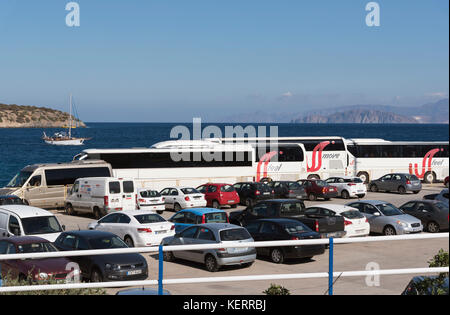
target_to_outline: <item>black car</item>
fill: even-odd
[[[256,203],[257,201],[262,200],[272,199],[274,195],[273,188],[269,187],[267,183],[257,182],[241,182],[233,185],[238,194],[240,198],[240,203],[249,207]]]
[[[251,222],[245,227],[251,235],[255,241],[279,241],[290,240],[313,239],[319,239],[321,238],[319,233],[315,232],[299,221],[291,219],[260,219]],[[279,247],[257,247],[257,254],[263,256],[268,256],[275,263],[283,263],[286,259],[303,258],[311,259],[314,256],[323,254],[325,251],[325,245],[321,244],[316,245],[285,246]]]
[[[71,259],[79,265],[82,278],[88,279],[92,282],[115,281],[121,281],[144,280],[148,277],[148,266],[146,260],[141,254],[134,253],[128,254],[113,254],[71,257]],[[87,231],[77,231],[63,232],[56,240],[54,244],[59,250],[65,251],[107,249],[124,248],[128,247],[119,237],[111,233],[101,231],[89,230]]]
[[[267,184],[271,187],[274,192],[274,198],[278,198],[299,199],[305,199],[308,197],[304,187],[298,183],[294,181],[274,181]]]
[[[28,203],[22,199],[17,196],[13,195],[8,195],[4,196],[0,196],[0,205],[28,205]]]
[[[442,230],[449,230],[449,223],[448,219],[449,213],[449,206],[443,202],[432,200],[414,200],[406,203],[400,207],[402,211],[421,220],[422,224],[427,231],[431,233],[436,233]]]

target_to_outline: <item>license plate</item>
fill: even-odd
[[[234,203],[236,201],[232,200],[229,200],[228,203]]]
[[[162,234],[166,233],[166,230],[162,230],[164,231],[155,231],[155,234],[159,235],[157,234]]]
[[[271,193],[269,192],[264,192],[263,195],[269,195]]]
[[[129,271],[127,272],[127,276],[133,275],[137,275],[142,273],[142,270],[132,270],[134,271]]]
[[[240,253],[248,251],[248,248],[230,248],[227,250],[231,253]]]

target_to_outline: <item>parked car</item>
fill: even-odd
[[[48,211],[39,208],[23,205],[7,205],[3,206],[0,206],[0,237],[23,236],[37,236],[46,239],[51,242],[55,241],[56,239],[65,228],[66,227],[60,225],[55,215]]]
[[[431,194],[423,196],[424,200],[433,200],[442,202],[447,204],[448,206],[449,202],[449,190],[447,189],[443,189],[440,193],[436,194]]]
[[[441,201],[429,200],[415,200],[406,203],[399,208],[404,212],[421,220],[422,224],[428,232],[432,233],[436,233],[442,230],[449,230],[449,206]]]
[[[0,206],[3,205],[28,205],[28,203],[24,200],[14,195],[3,195],[5,196],[0,196]]]
[[[367,190],[366,186],[362,180],[358,177],[341,176],[343,177],[331,177],[326,180],[327,183],[337,188],[338,194],[340,196],[344,199],[348,199],[353,197],[362,198],[367,194]]]
[[[147,189],[138,189],[137,194],[137,199],[136,201],[137,209],[148,210],[156,211],[157,213],[162,214],[165,209],[165,203],[160,193],[156,191]]]
[[[325,216],[317,216],[311,217],[305,213],[305,207],[304,202],[300,200],[287,199],[285,200],[282,199],[278,200],[274,200],[260,201],[252,207],[249,207],[242,211],[235,211],[230,213],[230,223],[243,226],[247,226],[251,222],[259,219],[276,218],[286,218],[298,220],[303,223],[315,232],[319,233],[322,238],[335,237],[339,238],[345,236],[344,225],[344,220],[342,217],[333,215]]]
[[[6,260],[0,261],[1,269],[1,275],[3,279],[8,276],[13,279],[17,279],[22,281],[27,280],[36,281],[52,279],[53,280],[65,280],[70,272],[66,268],[71,261],[66,258],[45,258],[41,259],[22,259]],[[0,255],[13,254],[26,254],[33,253],[56,252],[57,248],[49,241],[40,237],[28,236],[22,237],[0,238]]]
[[[274,193],[273,189],[271,189],[266,183],[250,182],[240,182],[233,185],[239,195],[240,199],[240,203],[248,207],[253,205],[258,201],[262,200],[273,199]]]
[[[167,188],[163,189],[160,193],[165,203],[165,208],[168,209],[174,210],[177,212],[183,209],[191,208],[206,207],[207,202],[204,195],[194,188],[186,187],[180,187],[176,188]]]
[[[236,208],[240,201],[239,195],[236,190],[232,185],[220,183],[209,183],[204,185],[197,187],[197,190],[205,195],[205,198],[207,202],[207,207],[218,208],[222,206],[231,206],[231,208]]]
[[[268,186],[272,188],[274,192],[274,198],[300,199],[307,199],[308,195],[307,195],[304,187],[298,183],[294,181],[273,181],[268,183]]]
[[[91,178],[80,178],[76,180],[71,188],[65,201],[65,207],[67,215],[74,215],[79,212],[86,213],[92,213],[97,220],[109,213],[116,211],[128,210],[132,210],[136,209],[136,186],[133,179],[127,179],[108,177],[93,177]]]
[[[405,173],[397,173],[393,174],[389,174],[385,175],[379,179],[370,181],[369,187],[372,192],[377,192],[381,191],[390,192],[396,191],[403,195],[408,192],[412,192],[417,195],[421,191],[422,187],[421,181],[414,175],[409,174]]]
[[[92,282],[117,281],[146,280],[148,273],[148,268],[146,260],[142,255],[135,253],[129,254],[113,254],[71,257],[80,266],[82,278],[88,279]],[[111,233],[107,232],[91,230],[85,231],[77,231],[65,232],[60,235],[54,244],[59,250],[68,251],[103,249],[128,248],[128,246],[117,236]]]
[[[361,200],[361,201],[349,203],[348,206],[358,209],[369,221],[371,232],[381,234],[390,235],[418,233],[422,232],[423,228],[421,221],[414,217],[401,211],[393,205],[385,201],[373,200]]]
[[[321,205],[309,207],[305,209],[305,214],[312,218],[313,217],[319,218],[325,216],[342,216],[344,219],[345,231],[346,233],[344,237],[358,237],[366,236],[370,234],[370,225],[366,217],[357,209],[344,205],[330,204]]]
[[[174,236],[164,239],[163,245],[187,245],[210,244],[225,244],[231,242],[253,242],[253,239],[245,228],[229,224],[215,223],[203,224],[187,228]],[[256,249],[252,247],[246,248],[236,248],[208,249],[192,251],[176,251],[172,252],[168,251],[164,252],[164,259],[167,261],[172,261],[176,259],[182,259],[205,264],[207,270],[211,272],[215,272],[219,270],[221,266],[230,265],[240,265],[246,267],[251,266],[256,259]]]
[[[333,198],[338,196],[338,191],[336,187],[332,186],[325,181],[321,180],[311,179],[305,179],[303,180],[299,180],[298,183],[303,186],[310,201],[315,201],[319,198],[322,198],[327,201]]]
[[[175,225],[167,221],[159,215],[151,211],[139,210],[133,210],[131,211],[124,211],[110,214],[97,221],[92,222],[88,225],[88,229],[109,232],[118,236],[126,243],[128,247],[135,247],[158,246],[164,237],[173,236],[175,233]]]
[[[444,186],[448,188],[449,188],[449,176],[447,176],[446,178],[445,176],[444,182]]]
[[[437,283],[441,282],[433,281],[439,278],[436,276],[416,276],[410,281],[405,289],[402,293],[402,295],[409,295],[413,296],[422,295],[436,295],[437,290],[442,290],[443,295],[447,295],[448,297],[449,291],[449,279],[450,278],[446,277],[441,286]],[[425,281],[426,281],[431,285],[427,286],[420,285]]]
[[[303,240],[306,239],[320,239],[320,235],[316,232],[314,232],[308,227],[297,220],[282,218],[277,219],[260,219],[251,222],[245,227],[256,242],[261,241]],[[271,247],[257,247],[257,256],[269,256],[272,262],[280,264],[288,259],[301,258],[305,258],[310,259],[315,256],[323,254],[325,250],[325,245],[320,244],[316,245],[303,245],[293,246]]]
[[[175,224],[175,232],[178,233],[190,226],[199,224],[212,223],[229,223],[228,216],[226,212],[218,209],[208,208],[194,208],[180,211],[171,217],[168,221]]]

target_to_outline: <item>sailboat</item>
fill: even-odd
[[[70,110],[68,127],[68,133],[64,132],[56,132],[52,137],[47,136],[45,131],[42,139],[48,144],[52,145],[71,146],[78,146],[83,145],[85,141],[90,140],[90,138],[80,138],[72,137],[72,129],[77,128],[72,123],[72,109],[73,105],[72,98],[72,94],[70,94]]]

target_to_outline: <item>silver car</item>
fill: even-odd
[[[161,244],[168,246],[171,245],[188,245],[211,244],[225,244],[235,242],[253,242],[254,240],[245,228],[231,224],[215,223],[196,225],[185,229],[179,233],[172,237],[165,238]],[[172,261],[176,259],[182,259],[205,264],[207,270],[211,272],[218,271],[221,266],[230,265],[240,265],[250,267],[256,259],[256,249],[252,247],[247,248],[233,248],[215,249],[193,250],[178,251],[168,252],[164,252],[164,259],[167,261]]]
[[[375,192],[382,191],[391,192],[395,191],[401,193],[399,194],[404,194],[410,191],[417,195],[421,191],[422,187],[421,181],[414,175],[409,174],[405,173],[397,173],[393,174],[388,174],[376,180],[374,180],[369,183],[369,187],[370,191]]]
[[[375,200],[367,200],[363,201],[353,202],[346,205],[356,208],[368,219],[370,226],[371,233],[374,233],[388,235],[395,235],[415,233],[419,233],[423,231],[423,226],[420,220],[410,215],[406,214],[388,202]]]

